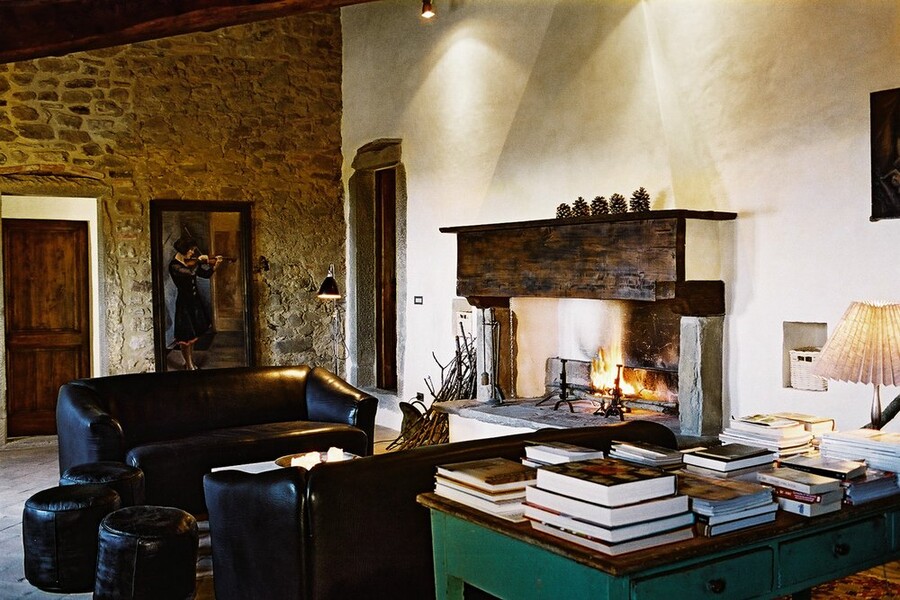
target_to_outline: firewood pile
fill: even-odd
[[[440,368],[441,376],[440,387],[436,389],[431,377],[425,378],[425,383],[433,399],[431,406],[426,408],[422,402],[416,401],[415,403],[401,402],[400,407],[404,415],[400,435],[387,447],[388,451],[445,443],[449,441],[448,414],[434,410],[435,404],[445,401],[474,398],[476,393],[476,360],[474,339],[467,335],[460,324],[460,335],[456,335],[456,349],[453,359],[446,365],[441,363],[433,353],[432,356]],[[421,405],[425,412],[420,412],[415,404]]]

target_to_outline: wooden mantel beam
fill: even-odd
[[[228,26],[287,16],[303,12],[327,10],[372,0],[5,0],[0,3],[0,63],[13,62],[144,41],[199,31],[209,31]]]

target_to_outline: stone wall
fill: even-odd
[[[47,189],[87,189],[99,198],[105,358],[109,373],[154,370],[149,208],[150,199],[222,200],[252,202],[253,257],[266,256],[271,270],[253,274],[257,360],[260,364],[329,363],[328,314],[314,296],[328,264],[334,262],[340,278],[344,273],[345,230],[341,176],[341,17],[338,11],[310,14],[97,51],[0,65],[0,192],[47,193]]]

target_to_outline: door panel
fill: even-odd
[[[9,436],[55,434],[55,407],[59,386],[70,380],[90,375],[90,344],[88,234],[86,222],[18,219],[4,219],[2,225],[7,367]]]

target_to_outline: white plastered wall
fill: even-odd
[[[867,422],[871,390],[867,386],[832,382],[828,392],[808,392],[782,387],[782,342],[784,321],[827,323],[830,332],[852,299],[900,300],[899,220],[870,223],[869,93],[900,86],[900,4],[892,0],[604,0],[582,1],[465,0],[438,2],[438,19],[425,25],[416,17],[417,6],[394,0],[344,8],[343,147],[346,158],[371,139],[402,138],[408,185],[408,294],[424,297],[422,306],[409,302],[403,318],[407,343],[401,395],[412,396],[426,376],[439,376],[431,354],[449,358],[454,347],[446,325],[455,292],[455,236],[437,232],[440,226],[550,218],[559,203],[646,187],[654,207],[731,211],[739,214],[726,236],[719,269],[726,284],[725,414],[788,410],[834,415],[842,429]],[[582,312],[581,303],[549,302],[528,311],[529,329],[560,336],[597,320]],[[557,353],[574,352],[572,340],[561,340]],[[885,404],[900,392],[888,387],[882,394]]]

